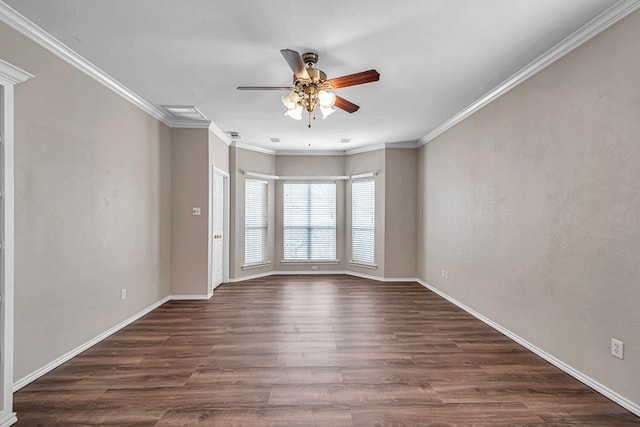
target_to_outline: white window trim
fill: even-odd
[[[282,189],[284,194],[284,185],[289,183],[302,184],[306,183],[308,184],[333,182],[336,186],[336,198],[335,202],[336,210],[336,224],[335,228],[336,232],[336,255],[338,252],[338,224],[337,220],[338,210],[338,202],[337,197],[338,191],[336,178],[339,180],[344,178],[348,179],[350,177],[323,177],[319,176],[315,177],[294,177],[289,176],[285,177],[279,177],[279,179],[286,179],[290,181],[284,181]],[[337,259],[328,259],[322,260],[302,259],[298,260],[294,259],[285,259],[283,254],[283,258],[280,262],[281,265],[292,264],[300,265],[309,264],[309,265],[316,264],[338,264],[341,262]],[[284,232],[285,228],[284,223],[284,198],[283,196],[282,207],[283,214],[282,235],[282,241],[284,247]]]
[[[284,265],[291,264],[302,265],[306,264],[311,265],[321,264],[322,265],[339,264],[341,262],[337,259],[333,260],[287,260],[283,259],[280,263]]]
[[[351,260],[350,262],[349,260],[349,264],[353,266],[371,269],[375,269],[374,270],[378,268],[378,265],[374,263],[370,264],[369,263],[359,262]]]
[[[366,268],[371,269],[377,269],[377,265],[375,261],[376,238],[375,240],[376,226],[375,219],[378,215],[375,215],[375,190],[377,186],[375,178],[375,174],[371,173],[366,173],[364,174],[356,175],[352,176],[352,183],[351,181],[352,190],[351,223],[351,257],[353,257],[353,188],[353,184],[368,181],[373,182],[374,188],[374,222],[373,226],[374,240],[373,251],[374,259],[371,263],[364,261],[355,261],[352,259],[350,259],[349,264],[353,266]]]
[[[271,265],[271,262],[268,260],[264,262],[250,263],[241,265],[242,270],[247,270],[259,268],[264,267]]]
[[[241,267],[244,270],[258,268],[270,265],[268,245],[268,232],[269,228],[268,223],[269,214],[268,209],[268,188],[269,182],[263,179],[247,178],[245,181],[245,192],[246,190],[246,181],[249,180],[260,182],[266,186],[267,198],[266,202],[267,218],[266,234],[267,242],[264,243],[267,247],[266,258],[262,260],[255,262],[247,263],[243,263]],[[245,224],[245,237],[244,235],[245,243],[245,253],[244,258],[246,261],[246,222]],[[245,194],[245,217],[246,215],[246,192]]]

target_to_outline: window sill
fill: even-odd
[[[376,264],[360,263],[362,262],[349,261],[349,265],[365,268],[372,269],[374,270],[377,269],[377,265]]]
[[[335,264],[339,264],[340,260],[283,260],[279,263],[286,265],[287,264],[299,264],[320,265]]]
[[[247,270],[264,267],[271,265],[271,262],[267,261],[265,262],[255,263],[249,264],[245,264],[241,266],[242,270]]]

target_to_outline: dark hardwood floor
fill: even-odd
[[[640,425],[640,419],[416,283],[383,283],[350,276],[278,276],[219,286],[210,302],[172,301],[14,394],[19,426],[58,425],[187,426],[191,425],[278,426],[545,425],[563,426],[572,425],[609,426]]]

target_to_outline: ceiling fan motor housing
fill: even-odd
[[[304,65],[305,63],[308,67],[316,64],[318,60],[318,54],[312,52],[308,52],[301,55]]]
[[[302,79],[298,79],[294,74],[293,79],[295,85],[302,84],[322,84],[327,78],[326,74],[321,70],[307,66],[306,70],[309,76],[310,80]]]

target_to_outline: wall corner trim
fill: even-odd
[[[593,379],[526,340],[483,315],[442,291],[427,283],[417,278],[418,283],[433,292],[465,311],[476,318],[534,353],[571,376],[638,416],[640,416],[640,405],[624,397]]]
[[[484,95],[438,126],[421,138],[418,143],[419,147],[429,142],[456,125],[474,113],[542,70],[630,14],[640,8],[640,0],[620,0],[612,6],[594,18],[586,24],[501,83]]]

